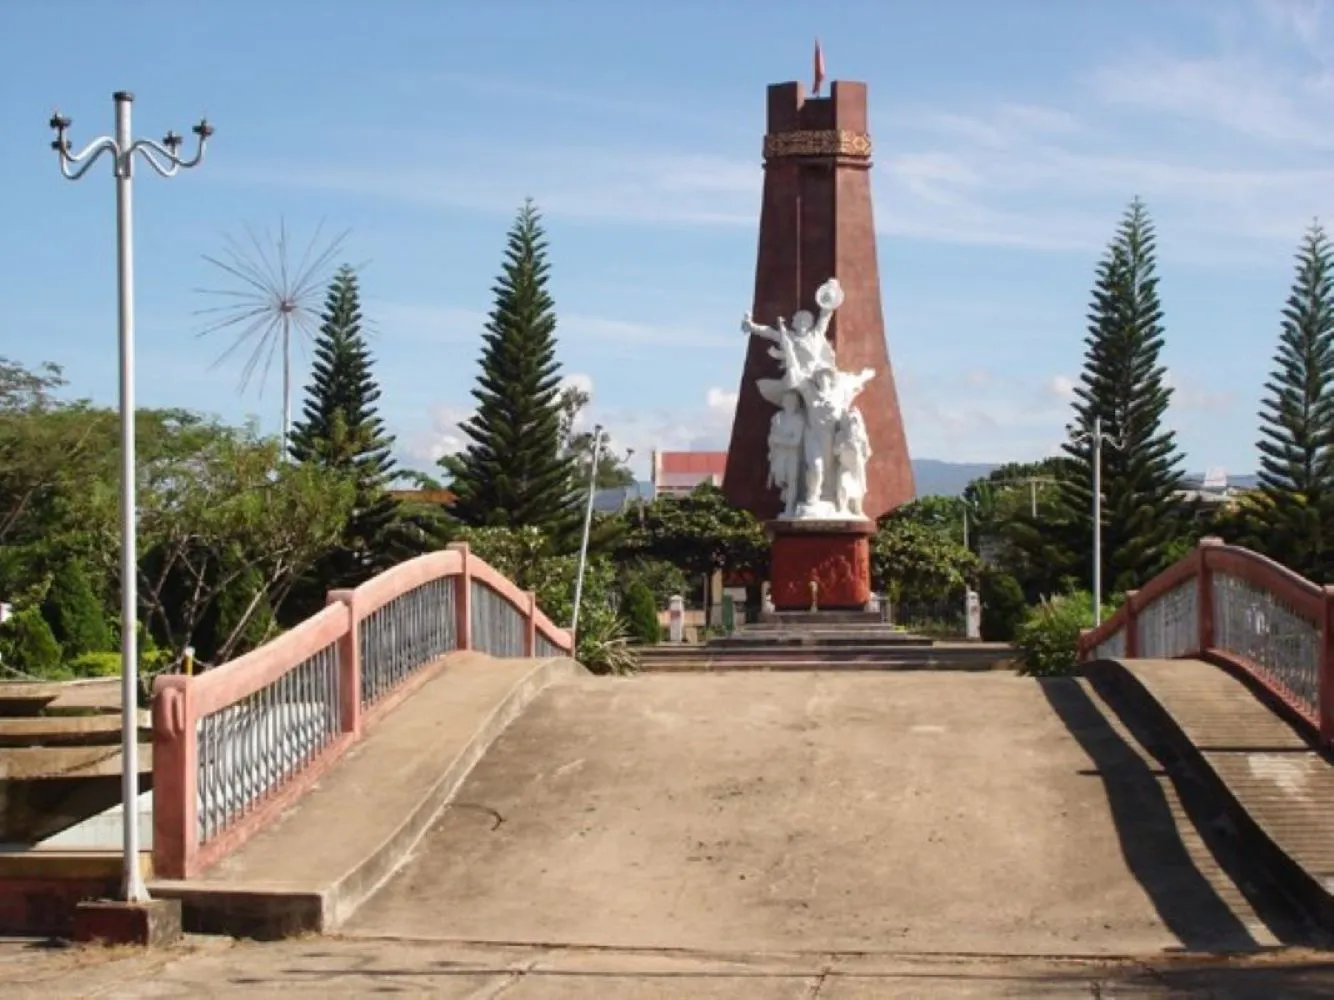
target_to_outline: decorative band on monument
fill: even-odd
[[[770,134],[764,137],[763,155],[767,159],[795,157],[834,156],[860,158],[869,158],[873,149],[870,134],[845,130],[805,130]]]

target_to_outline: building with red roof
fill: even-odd
[[[686,495],[705,482],[721,487],[727,463],[727,451],[664,451],[654,450],[652,461],[652,484],[655,497],[663,495]]]

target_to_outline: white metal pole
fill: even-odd
[[[281,452],[280,461],[288,462],[290,428],[291,420],[291,369],[290,346],[290,321],[284,316],[282,333],[283,341],[283,393],[281,439]]]
[[[577,643],[577,636],[583,583],[590,533],[598,466],[600,459],[600,451],[602,440],[602,429],[600,425],[594,428],[594,445],[590,470],[588,492],[581,544],[578,562],[571,626],[571,640]]]
[[[121,449],[121,541],[122,725],[123,891],[126,902],[143,902],[149,898],[139,867],[138,804],[139,784],[138,715],[136,427],[133,276],[132,159],[140,151],[154,171],[164,177],[173,177],[178,170],[191,168],[201,163],[206,143],[214,131],[205,118],[192,129],[200,141],[195,156],[187,160],[177,154],[183,139],[171,131],[159,142],[131,139],[131,93],[115,92],[115,137],[98,137],[79,153],[72,153],[66,133],[72,122],[56,110],[49,123],[57,136],[51,147],[57,151],[61,174],[66,180],[78,181],[104,153],[112,153],[116,186],[120,441]]]
[[[119,326],[119,395],[121,434],[121,482],[122,766],[123,826],[123,890],[126,901],[139,902],[149,899],[139,866],[138,793],[138,720],[136,431],[133,274],[131,93],[118,91],[114,96],[115,118]]]
[[[1037,479],[1030,479],[1029,483],[1030,487],[1031,513],[1032,518],[1036,521],[1037,515]]]
[[[1092,439],[1092,467],[1093,483],[1092,494],[1093,522],[1093,589],[1094,621],[1096,626],[1101,624],[1102,561],[1101,540],[1101,473],[1102,439],[1101,418],[1095,416]]]

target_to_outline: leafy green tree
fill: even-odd
[[[593,432],[573,430],[579,417],[592,398],[588,392],[572,384],[563,389],[559,397],[562,452],[574,461],[572,473],[576,491],[586,491],[594,449],[595,440]],[[624,458],[607,446],[604,438],[603,446],[598,451],[598,465],[595,483],[597,490],[631,486],[636,481]]]
[[[635,557],[619,563],[618,576],[622,589],[628,592],[629,588],[637,584],[647,587],[657,607],[666,607],[673,595],[687,595],[690,589],[690,583],[680,568],[667,560],[655,558]]]
[[[762,525],[748,512],[731,506],[718,487],[705,483],[686,496],[664,495],[634,513],[620,555],[625,560],[648,558],[670,562],[684,572],[697,578],[721,571],[749,574],[757,581],[763,578],[768,566],[769,544]]]
[[[1295,278],[1284,308],[1274,370],[1267,384],[1260,414],[1259,486],[1268,502],[1251,542],[1267,554],[1310,579],[1329,580],[1334,560],[1334,429],[1334,274],[1330,244],[1320,224],[1313,224],[1298,251]]]
[[[1008,642],[1012,640],[1018,627],[1026,616],[1028,605],[1023,589],[1017,579],[1009,573],[994,570],[982,573],[979,594],[981,605],[981,633],[983,641],[996,642]]]
[[[1063,577],[1092,578],[1092,513],[1093,432],[1096,419],[1109,440],[1102,449],[1104,593],[1112,593],[1140,586],[1170,562],[1178,538],[1188,530],[1177,494],[1181,488],[1180,453],[1173,433],[1162,425],[1172,395],[1160,357],[1164,339],[1163,314],[1159,303],[1154,229],[1143,203],[1134,199],[1098,268],[1090,313],[1084,369],[1076,389],[1075,414],[1060,466],[1056,517],[1017,523],[1011,537],[1024,546],[1033,565],[1049,567],[1049,585]]]
[[[964,590],[976,580],[981,568],[977,557],[964,548],[960,538],[951,538],[943,531],[913,517],[910,504],[881,519],[876,535],[872,540],[871,567],[873,588],[892,591],[897,601],[912,604],[926,604],[962,596]]]
[[[0,625],[0,662],[15,671],[35,677],[57,679],[62,676],[62,650],[39,608],[29,607],[14,612],[7,622]]]
[[[1025,547],[1015,543],[1015,534],[1043,525],[1061,535],[1061,528],[1068,520],[1067,513],[1059,504],[1058,477],[1064,459],[1048,458],[1032,463],[1006,463],[985,476],[974,480],[964,489],[963,498],[969,505],[971,545],[994,570],[1013,576],[1030,602],[1036,601],[1043,592],[1049,592],[1052,585],[1051,566],[1033,560]]]
[[[357,275],[351,267],[343,266],[332,279],[314,351],[315,356],[302,417],[292,428],[290,450],[295,461],[316,464],[351,477],[356,486],[354,504],[339,545],[323,555],[312,570],[310,583],[318,606],[328,589],[354,586],[411,553],[403,549],[399,505],[387,488],[397,474],[391,453],[394,440],[386,431],[377,406],[381,392],[372,372],[372,357],[363,332]]]
[[[897,521],[913,523],[923,528],[938,532],[947,537],[962,541],[962,537],[966,505],[963,499],[953,496],[931,495],[917,498],[899,507],[889,515]]]
[[[354,502],[356,482],[350,477],[316,463],[283,463],[274,441],[259,437],[254,427],[238,429],[199,422],[183,426],[179,437],[144,457],[140,528],[144,556],[140,568],[141,609],[156,639],[177,655],[185,645],[195,645],[201,658],[217,663],[238,651],[249,622],[268,607],[280,610],[288,595],[321,555],[339,543]],[[256,585],[244,598],[230,596],[242,604],[229,635],[216,637],[213,649],[204,648],[205,626],[218,611],[215,605],[228,590],[250,580]]]
[[[114,642],[107,619],[106,610],[90,582],[83,564],[79,559],[65,559],[56,569],[41,610],[66,659],[73,659],[85,653],[107,652],[113,648]]]
[[[662,634],[658,616],[658,607],[653,594],[646,584],[641,581],[636,581],[627,589],[623,607],[623,616],[627,623],[629,633],[633,640],[645,645],[657,644]]]
[[[442,460],[456,497],[450,512],[464,526],[538,527],[558,552],[571,552],[577,547],[581,513],[572,478],[573,462],[562,451],[559,365],[556,359],[556,318],[548,284],[547,246],[538,211],[531,201],[524,204],[510,232],[504,266],[495,288],[495,303],[485,329],[481,373],[473,394],[479,406],[462,428],[470,443],[462,453]]]

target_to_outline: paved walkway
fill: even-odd
[[[236,997],[315,996],[323,998],[386,995],[430,996],[444,1000],[924,1000],[1108,1000],[1324,1000],[1334,994],[1334,961],[1311,953],[1295,953],[1227,959],[1064,960],[1020,957],[881,954],[860,956],[692,953],[447,945],[428,941],[318,939],[261,945],[200,938],[174,953],[127,958],[98,950],[36,955],[17,946],[0,948],[0,975],[6,983],[5,996],[14,1000],[63,1000],[67,998]]]
[[[648,948],[728,949],[745,953],[792,949],[934,951],[1048,955],[1143,954],[1168,949],[1254,949],[1303,939],[1298,921],[1226,849],[1182,804],[1176,779],[1163,773],[1083,682],[1040,682],[1005,674],[813,674],[651,675],[618,680],[584,678],[549,687],[493,746],[403,869],[353,916],[344,931],[379,936]]]
[[[549,687],[499,736],[403,866],[333,937],[262,944],[204,940],[158,955],[12,949],[0,955],[0,979],[30,996],[355,995],[390,992],[458,998],[691,998],[1122,997],[1326,997],[1334,995],[1334,963],[1304,950],[1318,938],[1247,858],[1202,786],[1138,742],[1088,681],[1033,681],[1000,673],[785,673],[566,677]]]

